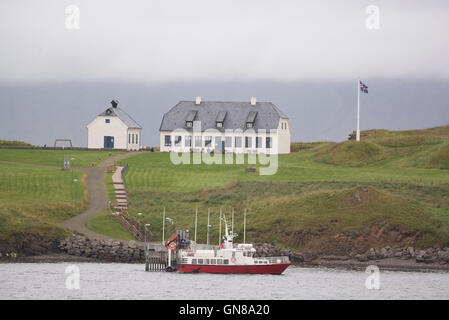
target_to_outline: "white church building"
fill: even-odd
[[[112,106],[108,108],[87,125],[88,133],[88,148],[95,149],[112,149],[135,150],[139,150],[141,146],[141,133],[142,127],[130,116],[123,110],[118,107],[118,100],[114,100],[110,102]]]
[[[216,152],[223,153],[253,153],[278,154],[290,153],[290,145],[291,135],[289,119],[272,102],[259,102],[253,97],[250,101],[238,102],[201,101],[201,97],[197,97],[195,101],[181,101],[164,114],[160,127],[160,152],[200,152],[205,153]]]

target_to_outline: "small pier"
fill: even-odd
[[[170,265],[168,262],[169,257],[168,250],[163,251],[161,250],[157,250],[153,249],[148,249],[146,257],[146,262],[145,271],[161,272],[166,271],[175,271],[176,267],[176,258],[172,256]],[[170,266],[170,268],[167,267]]]

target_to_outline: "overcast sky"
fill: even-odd
[[[356,80],[359,76],[370,88],[369,96],[363,97],[364,116],[361,128],[379,127],[393,129],[415,128],[449,123],[448,100],[449,82],[449,0],[398,0],[392,1],[337,0],[319,1],[231,0],[97,1],[12,0],[0,2],[0,107],[3,112],[0,121],[0,138],[18,138],[39,144],[50,143],[56,137],[70,136],[80,145],[85,145],[86,130],[85,125],[106,108],[111,99],[118,99],[123,107],[143,125],[147,144],[157,144],[157,131],[163,114],[180,99],[194,99],[198,94],[209,100],[241,100],[256,96],[265,101],[274,101],[292,120],[293,140],[342,140],[355,125]],[[72,30],[66,28],[67,17],[66,7],[73,4],[79,8],[80,28]],[[367,9],[371,4],[379,9],[379,29],[368,29],[366,24],[373,21]],[[324,135],[322,127],[331,128]]]
[[[381,77],[415,77],[430,76],[449,77],[449,1],[396,0],[392,1],[331,0],[325,1],[225,0],[97,1],[14,0],[0,2],[0,34],[1,42],[0,81],[27,81],[36,82],[70,80],[121,80],[152,84],[175,81],[208,80],[216,81],[231,80],[274,80],[281,81],[364,78]],[[66,6],[76,4],[80,11],[80,30],[66,29]],[[366,26],[368,4],[379,7],[380,29],[370,31]]]

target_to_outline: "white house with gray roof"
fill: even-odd
[[[141,133],[142,127],[130,116],[123,110],[118,107],[118,100],[114,100],[110,102],[112,106],[108,108],[97,116],[94,120],[87,125],[88,133],[88,148],[99,149],[114,149],[139,150],[141,145]]]
[[[238,153],[278,153],[282,154],[290,152],[290,142],[291,136],[289,118],[284,114],[272,102],[257,102],[256,97],[246,102],[234,102],[202,101],[198,96],[195,101],[181,101],[164,114],[160,127],[160,151],[191,152],[215,152]]]

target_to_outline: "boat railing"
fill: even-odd
[[[290,261],[288,256],[278,256],[276,257],[261,257],[262,259],[266,259],[270,262],[268,263],[285,263]]]

